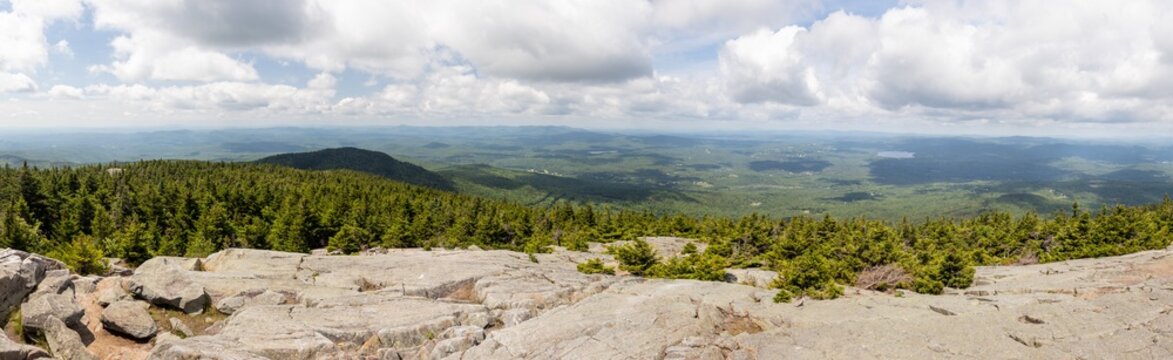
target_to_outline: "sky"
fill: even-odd
[[[0,129],[436,125],[562,125],[587,128],[665,130],[837,130],[948,134],[1116,137],[1173,136],[1173,20],[1173,2],[1165,0],[840,0],[141,0],[0,0]]]

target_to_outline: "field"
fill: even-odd
[[[346,146],[382,151],[400,160],[415,163],[451,179],[459,191],[540,206],[566,201],[697,215],[743,215],[756,212],[774,217],[812,216],[865,217],[891,220],[947,216],[969,216],[991,209],[1049,212],[1070,208],[1074,201],[1086,206],[1153,203],[1173,192],[1173,149],[1167,144],[1100,143],[1042,138],[948,138],[849,133],[752,134],[748,133],[684,134],[614,133],[555,127],[436,128],[400,127],[371,129],[267,129],[138,133],[28,134],[0,137],[0,157],[15,167],[27,160],[38,167],[152,158],[249,161],[273,154]]]

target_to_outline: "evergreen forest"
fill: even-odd
[[[0,246],[41,253],[66,261],[76,272],[103,272],[106,257],[121,258],[134,265],[154,256],[204,256],[225,248],[240,247],[302,252],[321,247],[352,254],[369,248],[458,248],[470,246],[538,253],[549,252],[556,246],[583,251],[589,242],[632,240],[645,236],[678,236],[707,242],[707,249],[668,259],[655,258],[646,242],[636,241],[609,249],[627,273],[651,277],[721,280],[725,268],[759,267],[780,272],[773,285],[781,290],[776,300],[784,301],[797,296],[832,298],[841,294],[844,284],[880,290],[906,289],[923,293],[941,293],[945,287],[964,288],[973,282],[974,266],[1059,261],[1077,258],[1108,256],[1169,247],[1173,225],[1173,200],[1138,206],[1110,206],[1088,209],[1075,204],[1069,209],[1044,214],[991,211],[967,218],[935,217],[899,221],[825,216],[777,218],[755,214],[738,217],[700,216],[564,203],[540,207],[411,185],[349,170],[308,171],[267,164],[160,160],[131,163],[52,168],[6,167],[0,171]],[[580,264],[581,271],[603,273],[615,271],[596,261]]]

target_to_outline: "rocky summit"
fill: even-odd
[[[1173,358],[1173,250],[1148,251],[1124,256],[1033,265],[978,268],[974,286],[937,296],[902,292],[883,293],[851,288],[838,300],[775,303],[764,270],[732,270],[728,282],[645,279],[631,276],[587,275],[575,271],[576,263],[605,254],[561,250],[533,256],[505,251],[404,249],[367,252],[356,256],[314,255],[230,248],[203,259],[154,258],[127,275],[93,278],[62,274],[60,262],[12,250],[0,251],[0,303],[11,322],[30,320],[21,336],[0,337],[0,359],[29,359],[50,356],[71,359],[641,359],[942,358]],[[25,344],[36,336],[45,336],[48,349]]]

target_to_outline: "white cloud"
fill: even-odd
[[[59,20],[73,20],[81,16],[82,6],[77,0],[13,0],[12,11],[0,12],[0,48],[0,71],[13,71],[32,72],[48,62],[48,45],[43,32],[46,25]]]
[[[415,83],[397,83],[386,86],[378,93],[368,97],[342,99],[334,110],[345,113],[381,114],[385,115],[408,114],[413,116],[441,118],[446,116],[515,115],[521,114],[538,115],[550,101],[549,94],[514,80],[482,79],[468,65],[453,65],[432,70],[426,77]]]
[[[820,102],[819,81],[814,73],[813,65],[805,63],[802,52],[794,50],[796,38],[805,33],[806,29],[790,26],[776,32],[762,31],[727,42],[720,56],[721,71],[729,85],[731,95],[739,101],[747,103],[766,102],[800,105],[814,105]]]
[[[270,55],[301,62],[314,69],[335,72],[350,68],[400,79],[421,77],[430,65],[455,55],[468,61],[485,75],[536,81],[620,81],[652,74],[653,48],[686,49],[717,41],[721,37],[789,18],[792,10],[809,1],[750,0],[730,3],[708,0],[631,1],[627,0],[420,1],[346,0],[259,0],[235,1],[189,0],[157,1],[135,0],[89,0],[94,9],[96,27],[124,31],[135,41],[155,43],[146,37],[178,41],[206,52],[260,51]],[[179,48],[166,49],[156,46],[128,49],[127,57],[141,57],[143,63],[153,63]]]
[[[337,83],[337,79],[332,75],[328,73],[320,73],[308,82],[307,86],[311,89],[328,90],[332,90],[336,87]]]
[[[480,70],[492,75],[537,80],[574,81],[617,81],[651,74],[651,56],[647,45],[648,19],[652,12],[651,4],[637,1],[621,0],[571,0],[561,1],[533,0],[517,1],[496,0],[470,2],[450,1],[436,12],[441,25],[432,27],[435,41],[465,56]]]
[[[871,112],[938,118],[944,121],[999,118],[1007,120],[1058,119],[1062,121],[1173,121],[1168,111],[1173,79],[1173,61],[1168,61],[1170,37],[1166,20],[1173,12],[1167,3],[1152,1],[1111,2],[1103,1],[1076,1],[1057,6],[1053,2],[1037,0],[994,1],[925,1],[917,6],[890,10],[876,20],[837,12],[806,29],[791,27],[747,34],[726,43],[721,53],[721,67],[732,96],[743,103],[767,101],[780,104],[845,109],[872,108]]]
[[[159,113],[217,111],[243,112],[256,111],[265,111],[275,113],[292,113],[319,112],[328,108],[333,94],[331,90],[301,89],[291,86],[233,82],[215,82],[201,85],[187,86],[149,87],[141,85],[100,85],[90,86],[85,89],[86,96],[117,101],[133,102],[143,110]]]
[[[47,51],[44,36],[42,32],[43,20],[12,12],[0,12],[0,44],[4,44],[0,49],[0,71],[31,71],[45,64],[47,60]]]
[[[0,12],[0,45],[0,73],[0,93],[32,92],[37,90],[37,82],[29,76],[48,63],[48,45],[43,32],[46,25],[58,20],[76,19],[81,13],[82,7],[78,1],[58,0],[12,0],[11,11]]]
[[[21,104],[83,98],[68,104],[99,104],[137,114],[206,115],[244,119],[413,119],[438,123],[467,121],[508,122],[589,121],[589,125],[637,126],[647,120],[762,126],[893,128],[904,126],[1049,128],[1073,123],[1112,126],[1134,121],[1173,125],[1173,21],[1173,3],[1155,0],[1128,1],[1076,0],[1059,5],[1047,0],[910,0],[874,18],[839,12],[798,27],[821,2],[816,0],[433,0],[87,0],[88,8],[71,1],[22,0],[0,16],[0,72],[6,91],[37,91],[37,71],[50,67],[48,53],[78,51],[78,58],[90,59],[74,39],[46,41],[44,30],[52,22],[92,18],[96,29],[115,32],[111,56],[90,70],[113,74],[122,84],[87,86],[79,90],[60,85]],[[303,83],[283,85],[305,74],[267,75],[304,67],[317,74]],[[282,63],[278,71],[258,71],[256,65]],[[366,79],[365,88],[335,77]],[[53,68],[52,76],[70,76]]]
[[[76,19],[80,17],[84,9],[82,3],[78,0],[11,0],[13,12],[50,21],[61,19]]]
[[[716,0],[657,0],[652,2],[654,9],[650,19],[656,30],[656,39],[661,50],[672,51],[685,51],[695,47],[719,43],[733,37],[767,27],[774,27],[807,17],[820,1],[780,0],[742,0],[738,1]]]
[[[101,68],[115,75],[121,80],[129,82],[152,80],[198,81],[208,82],[215,81],[244,81],[255,80],[260,77],[251,65],[235,59],[216,51],[211,51],[164,34],[148,31],[127,36],[120,36],[113,41],[114,55],[119,60]]]
[[[8,73],[0,72],[0,93],[31,92],[35,91],[37,87],[36,83],[27,75],[20,73]]]
[[[74,54],[67,40],[60,40],[53,45],[53,50],[59,54],[69,57],[73,57]]]
[[[243,43],[267,36],[250,30],[249,23],[256,24],[255,29],[265,29],[271,14],[259,13],[264,1],[255,0],[232,2],[199,1],[105,0],[88,0],[93,8],[94,26],[100,29],[121,30],[128,34],[114,38],[111,44],[116,60],[110,64],[95,67],[95,69],[112,73],[123,81],[132,82],[150,80],[189,81],[251,81],[260,78],[252,65],[229,56],[227,51],[214,47],[229,37],[226,33],[236,32]],[[268,3],[275,9],[291,8]]]
[[[80,100],[84,98],[84,90],[79,88],[65,85],[53,85],[47,93],[52,99],[65,99]]]

